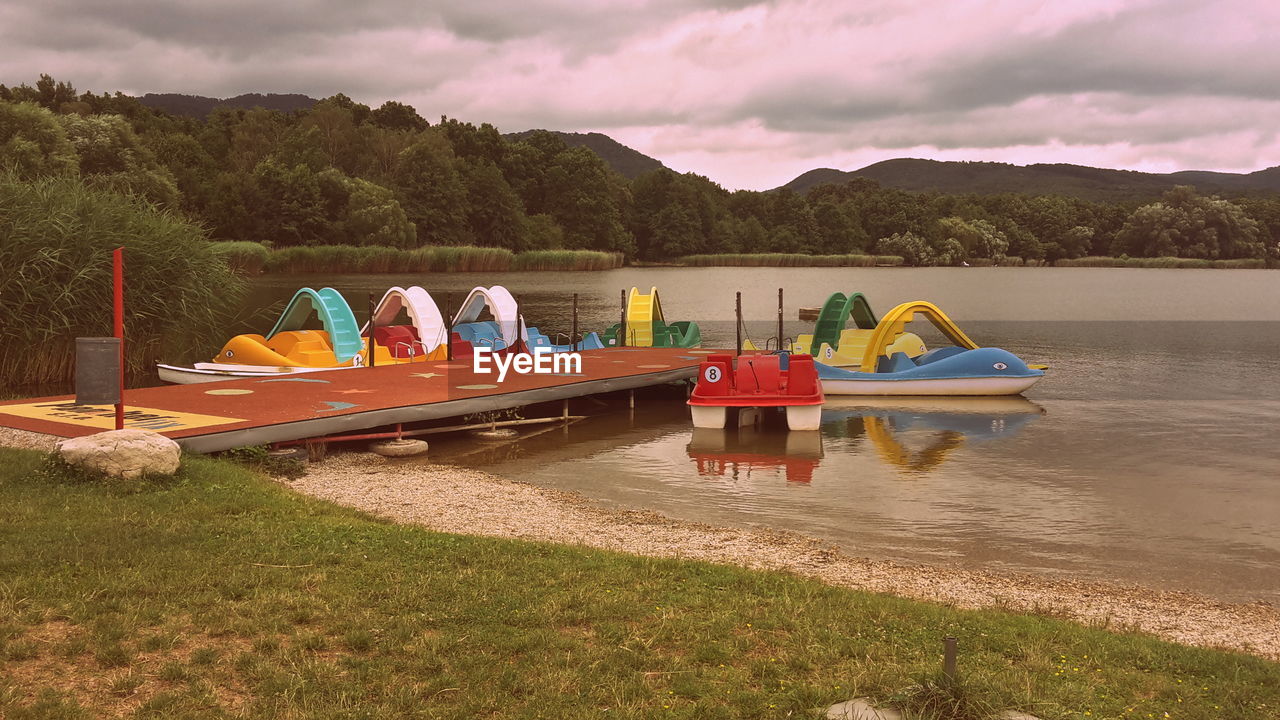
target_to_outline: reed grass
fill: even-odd
[[[539,271],[594,271],[615,269],[624,266],[624,257],[622,253],[613,253],[585,250],[539,250],[522,252],[516,255],[512,270]]]
[[[1025,262],[1023,258],[1015,256],[1007,256],[996,259],[990,258],[968,258],[966,261],[970,267],[1017,267],[1024,266]]]
[[[724,254],[707,254],[684,256],[678,260],[681,265],[696,267],[728,266],[735,267],[854,267],[899,266],[905,262],[901,256],[848,254],[838,255],[813,255],[798,253],[728,253]]]
[[[200,227],[138,199],[86,187],[76,178],[52,177],[26,182],[9,173],[0,173],[0,318],[0,384],[6,386],[65,383],[73,379],[75,337],[112,334],[112,249],[124,247],[126,370],[136,376],[148,371],[158,356],[182,354],[222,332],[225,311],[238,304],[244,285],[223,256],[213,251]]]
[[[1138,268],[1189,268],[1204,269],[1208,268],[1225,269],[1261,269],[1266,267],[1265,260],[1256,258],[1221,260],[1169,257],[1144,258],[1089,256],[1084,258],[1058,260],[1054,265],[1058,267],[1115,267]]]
[[[623,254],[581,250],[552,250],[530,251],[517,254],[505,249],[464,246],[436,246],[408,250],[375,246],[327,245],[292,247],[268,251],[263,248],[261,267],[264,272],[289,274],[316,273],[471,272],[605,270],[620,267],[624,264]],[[256,243],[217,243],[218,248],[230,258],[244,257],[243,267],[252,268],[259,251],[244,246],[256,246]]]
[[[434,272],[499,272],[511,270],[515,254],[508,249],[465,246],[436,246],[409,251],[416,257],[420,258],[424,265],[423,271]]]
[[[242,274],[251,275],[256,275],[261,273],[266,265],[271,251],[261,243],[249,241],[221,241],[211,243],[210,248],[225,259],[230,268]]]

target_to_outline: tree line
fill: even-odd
[[[1125,202],[1094,202],[1063,196],[952,194],[896,190],[866,179],[813,187],[803,194],[787,191],[728,191],[705,177],[661,168],[628,181],[587,148],[570,148],[552,132],[536,131],[508,139],[489,123],[477,125],[445,117],[432,125],[408,105],[390,100],[374,108],[338,94],[297,112],[218,108],[202,119],[169,115],[122,94],[78,93],[73,86],[44,75],[32,86],[0,87],[0,166],[21,179],[74,175],[87,185],[133,196],[193,220],[214,240],[255,241],[271,247],[346,245],[409,248],[470,245],[514,250],[581,249],[623,253],[628,259],[661,262],[696,254],[743,253],[873,254],[901,256],[910,265],[956,265],[971,259],[1049,262],[1091,255],[1280,260],[1280,196],[1265,192],[1228,197],[1203,196],[1189,186]]]

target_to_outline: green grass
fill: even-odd
[[[1143,268],[1188,268],[1205,269],[1209,268],[1226,269],[1261,269],[1267,267],[1264,259],[1211,260],[1205,259],[1169,257],[1145,258],[1090,256],[1076,259],[1062,259],[1055,262],[1054,267],[1120,267]]]
[[[976,612],[839,589],[781,574],[559,546],[444,534],[387,523],[293,493],[244,468],[209,458],[186,458],[179,478],[167,482],[101,482],[51,469],[37,452],[0,450],[0,716],[9,720],[121,715],[138,717],[743,718],[815,717],[812,710],[862,694],[900,703],[920,718],[966,718],[978,710],[1019,708],[1052,720],[1110,718],[1212,720],[1273,717],[1280,702],[1280,665],[1243,655],[1184,647],[1046,618],[991,611]],[[960,638],[962,683],[948,687],[935,680],[943,635]]]
[[[903,265],[903,258],[897,256],[853,255],[813,255],[797,253],[753,253],[751,254],[713,254],[684,256],[677,261],[681,265],[697,267],[722,266],[767,267],[853,267],[898,266]]]

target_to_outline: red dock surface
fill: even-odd
[[[695,377],[698,365],[708,354],[721,351],[654,348],[618,348],[582,352],[581,374],[518,374],[511,370],[500,383],[496,374],[473,374],[470,360],[427,362],[273,377],[125,390],[126,427],[150,429],[172,438],[189,451],[204,452],[360,431],[380,426],[452,417],[659,384]],[[0,425],[70,438],[114,428],[114,406],[76,405],[74,395],[0,402]]]

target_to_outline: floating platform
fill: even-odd
[[[383,426],[455,417],[656,385],[695,378],[700,363],[709,355],[726,351],[626,347],[583,351],[581,373],[547,374],[517,374],[511,370],[500,384],[496,374],[473,374],[471,362],[443,361],[381,366],[276,378],[260,378],[125,390],[126,427],[152,430],[172,438],[188,451],[205,453],[240,447],[358,432]],[[114,406],[78,406],[73,395],[0,402],[0,426],[66,437],[82,436],[114,428]]]

